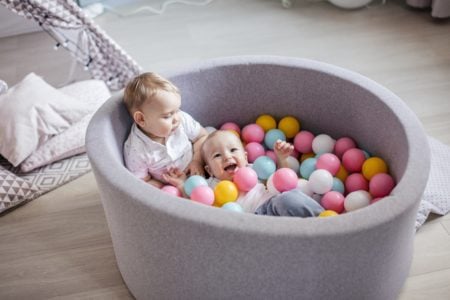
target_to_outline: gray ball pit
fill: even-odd
[[[182,108],[206,126],[218,126],[227,121],[235,121],[242,125],[254,121],[260,113],[269,113],[278,118],[287,115],[294,115],[300,118],[303,128],[316,133],[326,133],[335,138],[351,135],[362,148],[386,159],[397,184],[391,196],[364,209],[330,218],[299,218],[259,216],[231,212],[194,203],[171,196],[138,180],[129,173],[123,165],[122,146],[130,128],[131,121],[121,101],[122,93],[115,94],[94,116],[89,126],[86,140],[88,153],[99,188],[119,268],[125,282],[132,294],[139,299],[396,299],[408,275],[413,251],[414,225],[417,210],[428,176],[430,158],[427,140],[420,122],[408,107],[393,93],[373,81],[353,72],[329,65],[302,59],[260,56],[248,56],[210,60],[171,74],[166,74],[181,90],[183,99]]]

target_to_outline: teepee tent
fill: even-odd
[[[93,78],[105,81],[111,89],[115,90],[123,88],[129,79],[141,72],[141,67],[92,20],[83,11],[73,0],[0,0],[0,3],[19,15],[35,21],[49,34],[57,41],[57,47],[64,47],[75,57],[78,62],[84,65],[90,72]]]

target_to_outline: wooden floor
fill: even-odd
[[[356,71],[382,84],[402,98],[421,120],[428,134],[450,145],[450,21],[433,21],[428,11],[412,10],[405,7],[403,1],[389,0],[387,5],[374,4],[369,8],[353,11],[338,9],[327,2],[297,1],[291,9],[285,9],[275,0],[217,0],[206,6],[188,6],[179,4],[170,6],[163,15],[142,14],[124,19],[109,12],[95,19],[144,69],[160,72],[208,58],[223,56],[263,54],[303,57],[323,61]],[[117,269],[106,222],[93,175],[90,173],[5,215],[0,218],[0,299],[132,299]],[[450,299],[450,215],[442,217],[433,216],[416,234],[414,258],[410,273],[399,299]],[[66,81],[71,57],[63,51],[52,51],[54,42],[43,32],[0,39],[0,77],[12,85],[32,71],[44,76],[49,82],[57,86]],[[78,80],[89,75],[79,68],[76,76]],[[156,5],[162,1],[147,1],[146,4]],[[122,12],[131,11],[131,7],[125,7]]]

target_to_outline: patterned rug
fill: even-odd
[[[0,156],[0,216],[4,215],[5,213],[18,206],[26,203],[36,198],[89,172],[91,168],[87,155],[84,153],[72,157],[55,162],[27,173],[21,173],[20,168],[12,166],[7,160]]]

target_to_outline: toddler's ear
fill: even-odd
[[[144,114],[140,111],[135,111],[133,114],[133,118],[134,120],[139,126],[144,127],[145,123],[145,121]]]
[[[213,176],[211,172],[210,167],[207,165],[205,165],[204,168],[207,173],[211,176]]]

